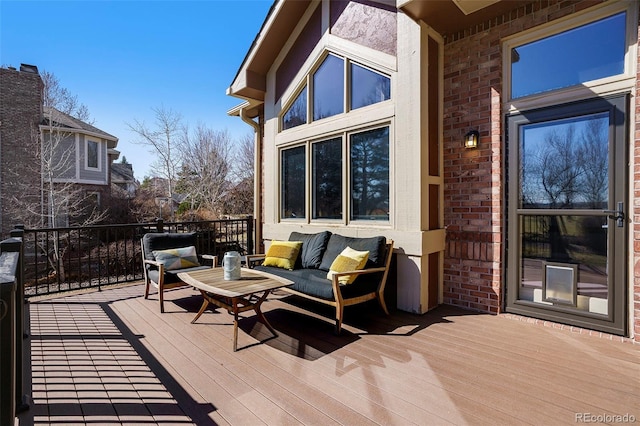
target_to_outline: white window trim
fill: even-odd
[[[612,1],[588,9],[584,11],[537,26],[533,29],[512,35],[502,40],[503,69],[504,73],[503,90],[504,112],[513,112],[565,103],[596,96],[603,96],[628,91],[635,86],[637,51],[637,6],[636,2],[618,1]],[[573,29],[622,12],[626,12],[627,48],[624,61],[624,73],[580,84],[575,86],[547,91],[543,93],[526,96],[516,99],[511,99],[511,50],[516,47]]]
[[[102,171],[102,141],[87,137],[85,137],[84,150],[84,169],[89,171],[100,172]],[[96,143],[97,147],[97,167],[89,167],[89,143],[91,142]]]

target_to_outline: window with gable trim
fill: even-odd
[[[301,90],[284,110],[281,116],[281,131],[286,130],[315,121],[341,114],[360,108],[391,99],[391,80],[387,75],[370,69],[349,59],[332,54],[327,54],[315,71],[308,75]],[[311,111],[310,118],[306,111]],[[348,79],[344,78],[348,74]],[[344,83],[348,80],[348,84]]]

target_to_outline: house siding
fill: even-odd
[[[352,41],[366,47],[395,56],[397,47],[397,32],[396,9],[381,4],[364,1],[343,1],[330,1],[331,33],[343,39]]]

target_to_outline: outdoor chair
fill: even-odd
[[[215,267],[218,257],[210,255],[198,255],[196,249],[197,237],[195,233],[146,233],[141,240],[143,268],[145,285],[145,299],[149,297],[150,284],[158,289],[160,311],[164,313],[164,290],[187,285],[178,278],[178,273],[187,272]],[[211,264],[205,266],[205,262]]]

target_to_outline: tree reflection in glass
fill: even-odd
[[[360,219],[389,221],[389,128],[385,127],[351,135],[350,141],[351,175],[351,219],[356,220]]]
[[[282,205],[281,218],[306,218],[305,203],[305,179],[306,173],[305,146],[299,146],[299,147],[283,150],[281,159],[282,163],[281,195]]]
[[[321,142],[314,143],[312,148],[313,170],[313,219],[338,219],[342,218],[342,138],[335,138],[330,140]]]
[[[291,128],[307,123],[307,92],[306,85],[293,103],[285,113],[282,120],[283,120],[282,125],[283,130]]]
[[[576,208],[599,209],[607,208],[608,198],[608,113],[600,113],[575,118],[532,124],[521,127],[521,148],[520,152],[521,180],[521,193],[520,202],[521,208],[551,208],[572,209]]]

